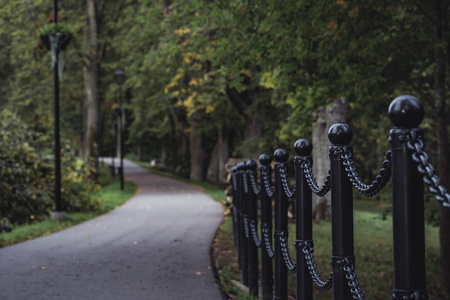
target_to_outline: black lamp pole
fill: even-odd
[[[58,45],[56,49],[56,54],[54,66],[54,123],[55,145],[54,151],[55,159],[55,207],[56,213],[62,212],[61,197],[61,166],[60,143],[60,134],[59,97],[59,88],[58,65],[58,55],[60,50]],[[57,0],[53,0],[53,22],[57,23]]]
[[[124,81],[124,74],[123,70],[119,69],[118,68],[114,74],[114,75],[117,85],[118,83],[119,90],[118,88],[119,96],[119,127],[120,149],[120,189],[124,191],[124,180],[123,153],[123,117],[122,96],[122,85]]]

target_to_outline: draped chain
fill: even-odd
[[[267,224],[268,223],[263,223],[261,226],[261,230],[264,243],[267,253],[270,258],[274,258],[274,252],[272,247],[271,236],[271,225]]]
[[[295,197],[294,196],[294,192],[291,191],[289,187],[287,169],[287,164],[283,163],[285,164],[278,164],[278,168],[282,186],[286,196],[289,198]]]
[[[250,227],[252,235],[253,240],[255,244],[257,247],[261,247],[261,242],[258,236],[258,235],[256,227],[256,221],[254,220],[250,220]]]
[[[313,241],[298,241],[295,247],[300,247],[304,255],[304,259],[305,259],[308,266],[309,272],[314,282],[320,289],[324,291],[328,291],[332,286],[333,273],[331,272],[328,277],[327,281],[322,280],[316,265],[315,262],[313,253],[314,251],[314,246]]]
[[[287,268],[292,272],[295,272],[296,270],[296,264],[292,262],[291,258],[290,257],[288,246],[288,233],[283,231],[279,232],[279,240],[281,247],[283,258]]]
[[[271,198],[273,197],[274,193],[272,189],[269,176],[270,172],[270,167],[263,167],[265,168],[261,168],[261,180],[265,189],[267,195]]]
[[[438,176],[434,174],[434,169],[432,165],[428,162],[429,158],[427,154],[423,151],[424,145],[421,137],[416,134],[413,130],[409,135],[407,143],[407,146],[409,150],[413,151],[412,158],[416,163],[418,171],[423,177],[423,181],[428,185],[430,192],[434,194],[437,200],[446,208],[450,211],[450,195],[447,190],[442,184]]]
[[[258,187],[257,186],[257,182],[255,177],[255,173],[253,171],[249,171],[248,173],[250,178],[250,182],[253,192],[255,195],[259,195],[260,193],[260,191]]]
[[[364,184],[360,178],[353,161],[351,149],[348,145],[341,148],[341,158],[343,159],[343,163],[349,179],[355,188],[362,194],[367,197],[371,197],[375,195],[389,182],[391,175],[391,159],[392,155],[390,149],[386,154],[386,160],[383,161],[382,166],[379,173],[370,185]]]
[[[312,168],[310,159],[306,159],[308,160],[304,160],[301,164],[301,168],[302,168],[304,173],[307,180],[308,185],[313,193],[320,197],[324,196],[330,191],[331,187],[331,175],[330,170],[328,171],[326,179],[324,185],[321,187],[319,187],[316,181]]]

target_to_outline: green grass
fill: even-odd
[[[129,199],[136,193],[137,187],[134,183],[125,181],[124,184],[124,189],[122,192],[120,189],[120,183],[117,181],[113,183],[106,186],[101,189],[100,194],[106,201],[103,206],[101,213],[107,212],[123,204]]]
[[[102,170],[100,180],[99,180],[103,187],[99,192],[100,196],[105,200],[102,206],[98,211],[92,212],[82,212],[68,213],[64,221],[54,221],[49,219],[39,222],[13,227],[12,232],[4,232],[0,234],[0,247],[17,243],[53,233],[80,223],[93,218],[109,211],[124,203],[136,193],[137,188],[135,184],[130,182],[125,182],[124,187],[124,191],[120,191],[120,184],[118,180],[111,178],[108,171]]]

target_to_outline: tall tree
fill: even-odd
[[[111,35],[115,32],[115,28],[122,10],[127,0],[116,0],[112,6],[111,1],[97,0],[86,0],[87,23],[87,27],[85,31],[86,45],[83,64],[83,74],[86,93],[85,110],[85,133],[83,149],[84,154],[88,156],[93,157],[95,162],[97,161],[97,150],[99,135],[99,109],[101,101],[99,91],[101,67]]]

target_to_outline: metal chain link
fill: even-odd
[[[314,283],[323,291],[328,291],[332,286],[333,274],[332,271],[328,277],[327,281],[323,281],[316,266],[313,253],[314,252],[313,243],[312,241],[297,241],[296,246],[301,247],[311,276]]]
[[[255,195],[259,195],[260,191],[258,187],[257,186],[256,178],[255,177],[255,173],[252,171],[248,171],[248,172],[250,179],[250,183],[253,190],[253,192]]]
[[[264,242],[265,247],[268,255],[270,258],[274,258],[274,252],[272,249],[272,245],[270,233],[271,231],[271,227],[269,224],[265,223],[264,222],[261,226],[261,231],[263,236]]]
[[[247,194],[248,194],[249,191],[247,178],[246,173],[245,171],[240,171],[242,172],[242,176],[244,189],[244,193]]]
[[[307,180],[308,185],[313,193],[320,197],[324,196],[330,191],[331,187],[331,173],[329,169],[324,185],[321,187],[319,187],[316,181],[312,168],[310,159],[306,160],[301,163],[301,169],[302,167],[304,173]]]
[[[250,226],[254,243],[255,243],[256,247],[261,247],[261,242],[258,236],[256,228],[255,220],[251,219],[253,220],[250,220]]]
[[[245,236],[248,240],[249,236],[249,231],[248,224],[248,220],[246,215],[244,215],[243,218],[244,228]]]
[[[343,260],[344,266],[343,264],[343,269],[346,274],[345,276],[347,280],[352,294],[354,299],[362,300],[365,299],[362,290],[359,285],[359,281],[357,280],[357,276],[355,272],[354,271],[354,264],[348,259],[350,258],[344,258]]]
[[[270,167],[266,167],[268,168],[261,168],[261,179],[263,183],[266,193],[268,196],[268,197],[272,198],[274,194],[274,191],[272,190],[270,181],[269,174]]]
[[[367,197],[371,197],[375,195],[389,182],[391,175],[391,159],[392,155],[390,150],[386,152],[386,160],[383,161],[382,166],[375,180],[369,185],[363,183],[358,174],[353,160],[350,146],[344,146],[340,148],[341,152],[340,156],[343,160],[343,162],[347,175],[355,188],[362,194]]]
[[[279,172],[282,186],[285,193],[288,198],[292,198],[294,197],[294,193],[290,190],[287,178],[288,178],[287,171],[287,164],[283,163],[283,164],[278,163],[277,165]]]
[[[292,272],[295,272],[296,270],[296,263],[293,263],[290,257],[290,255],[288,247],[288,233],[283,231],[280,231],[279,234],[279,239],[281,247],[282,254],[287,268]]]
[[[442,184],[438,176],[434,174],[434,169],[432,165],[428,162],[429,158],[427,154],[423,151],[424,145],[421,136],[417,136],[416,132],[411,131],[408,137],[407,146],[409,150],[413,151],[412,158],[416,162],[419,173],[423,175],[423,181],[428,185],[430,192],[434,194],[437,200],[446,208],[450,211],[450,195],[447,190]]]

